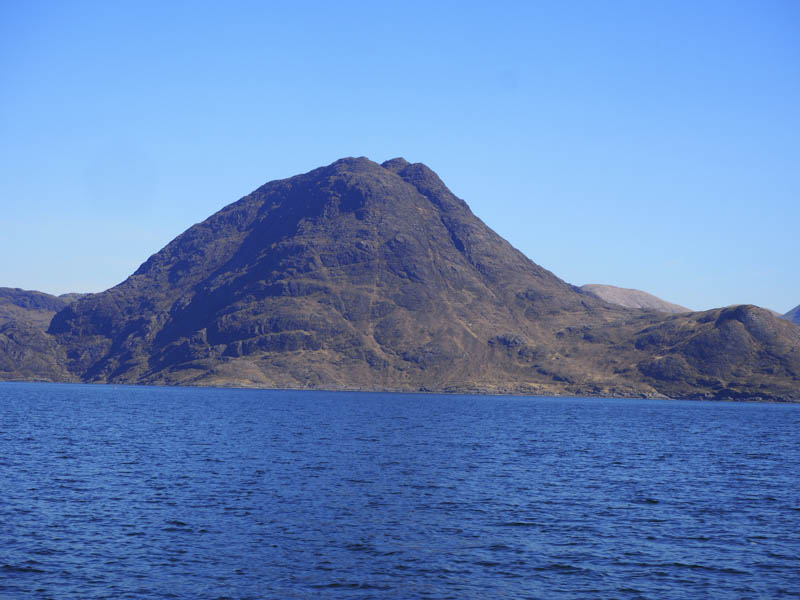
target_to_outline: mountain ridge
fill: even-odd
[[[64,299],[42,292],[17,288],[0,287],[0,324],[12,321],[26,321],[46,329],[55,314],[70,303]]]
[[[781,317],[797,325],[800,325],[800,305],[799,305],[785,314]]]
[[[470,392],[800,400],[800,340],[796,328],[752,306],[675,315],[616,306],[567,283],[529,259],[484,224],[426,165],[394,159],[379,164],[363,157],[342,159],[304,174],[267,183],[190,228],[152,256],[121,284],[68,305],[54,316],[42,341],[50,377],[91,382]],[[16,364],[6,350],[6,379]]]

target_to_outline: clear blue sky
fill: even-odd
[[[120,282],[177,234],[269,180],[291,176],[347,156],[366,156],[378,162],[398,156],[428,164],[483,220],[532,259],[573,284],[604,283],[641,289],[695,309],[749,302],[784,312],[800,303],[800,1],[419,2],[52,2],[0,0],[0,285],[51,292],[99,291]]]

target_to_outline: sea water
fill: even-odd
[[[640,400],[383,394],[0,383],[0,598],[113,599],[378,598],[800,598],[800,405]]]

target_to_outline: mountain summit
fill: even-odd
[[[123,283],[102,293],[87,296],[59,311],[46,332],[57,346],[50,359],[77,381],[354,389],[508,392],[524,393],[799,399],[800,329],[752,306],[672,316],[613,305],[568,284],[524,256],[482,222],[427,166],[398,158],[379,164],[364,158],[346,158],[305,174],[268,183],[186,231],[149,259]]]

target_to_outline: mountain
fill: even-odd
[[[64,367],[65,357],[57,344],[55,339],[45,333],[54,315],[70,304],[71,300],[83,294],[71,294],[59,297],[36,291],[0,287],[0,379],[40,379],[60,381],[74,379]]]
[[[485,225],[427,166],[395,159],[379,165],[365,158],[348,158],[292,178],[270,182],[181,234],[118,286],[77,300],[54,315],[45,338],[54,344],[42,351],[53,378],[95,382],[356,389],[800,400],[800,329],[753,306],[674,315],[613,305],[567,283],[527,258]]]
[[[544,269],[539,268],[483,224],[427,167],[396,160],[380,165],[363,159],[346,159],[289,180],[271,182],[184,233],[139,268],[127,281],[107,292],[80,301],[56,316],[49,330],[70,350],[70,372],[93,381],[126,381],[404,389],[507,386],[507,376],[495,366],[506,361],[489,339],[544,336],[532,315],[542,313],[551,321],[571,323],[570,312],[584,313],[587,301],[614,320],[620,311],[585,296]],[[518,323],[528,309],[530,323],[520,331]]]
[[[17,288],[0,287],[0,325],[13,321],[22,321],[37,325],[43,329],[47,329],[52,317],[70,303],[63,299],[43,292],[24,290]]]
[[[89,294],[79,293],[69,293],[56,296],[42,292],[17,288],[0,287],[0,326],[10,322],[27,323],[44,330],[48,328],[51,320],[55,314],[73,302]]]
[[[800,305],[799,305],[781,317],[792,322],[800,326]]]
[[[609,285],[597,284],[587,284],[580,287],[583,291],[611,303],[630,308],[636,308],[654,310],[666,313],[677,313],[692,312],[688,308],[668,302],[646,292],[634,289],[621,288]]]

